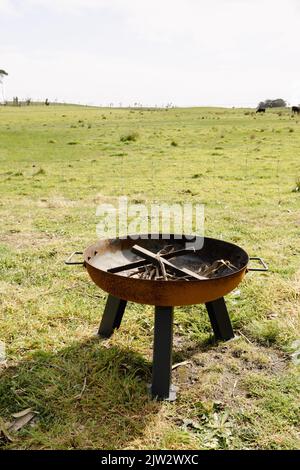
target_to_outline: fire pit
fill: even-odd
[[[99,336],[110,337],[115,328],[119,328],[128,301],[146,304],[155,305],[154,347],[153,354],[153,367],[151,391],[153,398],[175,400],[175,391],[171,384],[173,321],[173,307],[201,303],[205,303],[216,340],[227,340],[234,337],[233,331],[225,302],[223,297],[235,288],[242,280],[247,271],[268,271],[267,266],[261,258],[249,258],[248,254],[238,246],[218,239],[204,238],[201,250],[196,248],[202,245],[200,237],[193,237],[161,234],[157,235],[150,234],[146,235],[101,240],[90,246],[83,252],[75,252],[66,260],[66,264],[84,264],[94,283],[109,294],[99,330]],[[248,268],[249,259],[260,261],[262,268]],[[73,255],[83,254],[84,261],[72,261]]]

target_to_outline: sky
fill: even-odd
[[[161,106],[170,103],[177,106],[256,106],[259,101],[266,99],[285,98],[291,105],[300,103],[300,0],[0,0],[0,69],[6,70],[9,75],[5,80],[5,97],[10,100],[14,96],[24,99],[45,99],[106,106],[110,104],[126,106],[140,103],[145,106]]]

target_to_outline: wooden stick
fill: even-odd
[[[124,265],[118,266],[111,268],[108,269],[107,272],[114,273],[116,273],[128,270],[139,267],[143,267],[147,265],[147,261],[143,260],[139,260],[139,261],[132,262]],[[193,248],[183,249],[182,249],[166,253],[160,256],[166,259],[172,258],[177,256],[181,256],[192,253],[195,253],[195,248],[191,247]],[[147,250],[150,253],[154,256],[156,255],[153,253]],[[134,246],[137,247],[142,248],[137,245]]]
[[[196,272],[192,271],[187,268],[180,268],[176,266],[165,258],[155,254],[148,250],[138,245],[134,245],[132,248],[132,252],[140,256],[149,261],[151,261],[155,264],[161,267],[163,263],[165,269],[168,268],[177,274],[181,275],[188,275],[198,280],[203,280],[207,278],[196,273]],[[173,254],[175,257],[175,252]]]

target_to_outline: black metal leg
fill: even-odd
[[[228,313],[224,298],[223,297],[214,301],[206,303],[207,310],[215,337],[216,340],[228,340],[234,337],[234,334],[231,323]]]
[[[172,358],[173,326],[173,307],[161,307],[155,306],[155,313],[154,338],[153,358],[152,379],[151,393],[153,398],[156,398],[160,400],[174,400],[176,397],[175,389],[171,384]]]
[[[106,304],[98,332],[98,335],[108,338],[112,335],[115,328],[119,328],[126,307],[127,301],[118,298],[111,295],[109,295]]]

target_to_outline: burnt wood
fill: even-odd
[[[147,260],[143,259],[145,260],[137,261],[133,262],[111,268],[107,270],[107,272],[114,273],[116,273],[132,269],[139,267],[143,267],[150,266],[150,265]],[[180,250],[176,250],[172,252],[164,254],[158,255],[161,257],[165,259],[169,259],[174,257],[181,256],[195,252],[195,249],[184,249]],[[155,254],[149,251],[149,253],[152,253],[155,257]]]
[[[202,276],[187,268],[180,268],[176,266],[169,261],[159,256],[160,260],[165,266],[165,267],[169,269],[175,273],[180,275],[183,276],[190,276],[198,280],[202,280],[207,279],[206,277]],[[144,248],[137,245],[135,245],[131,248],[132,252],[146,259],[156,265],[159,266],[159,264],[158,255],[156,255],[150,251]]]

